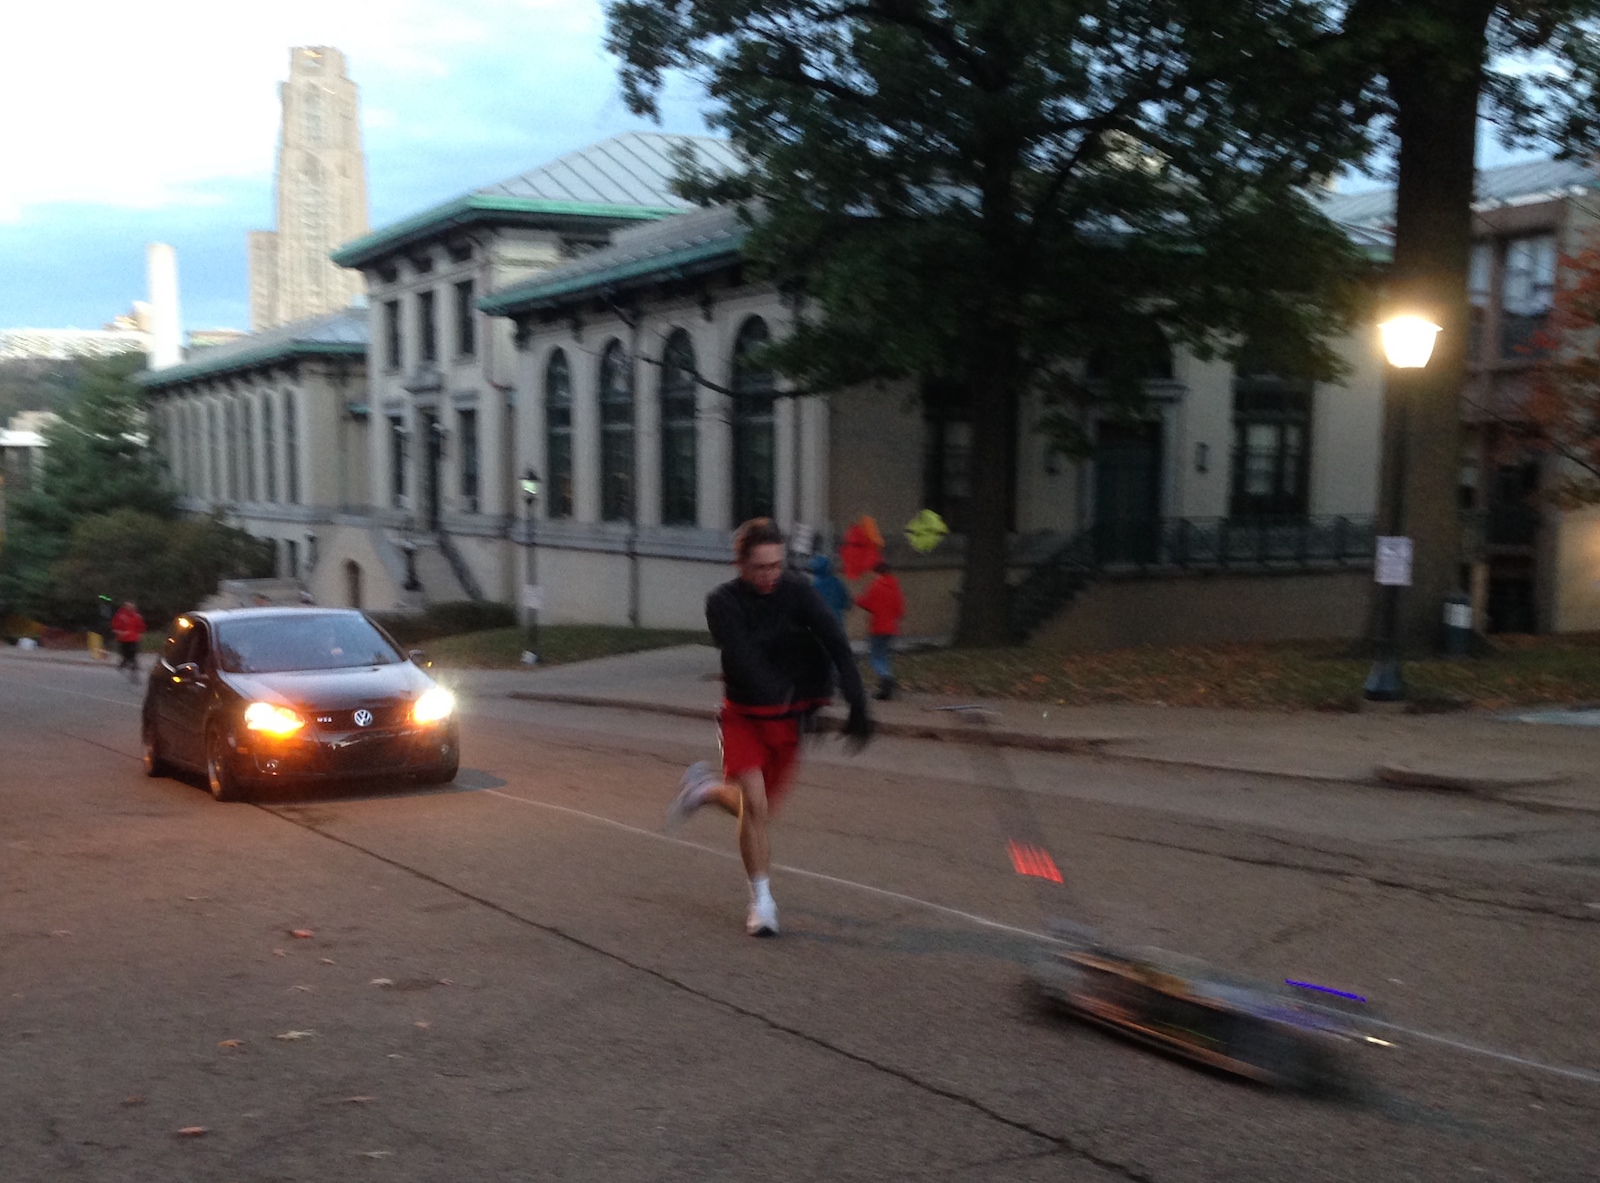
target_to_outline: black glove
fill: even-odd
[[[872,738],[873,725],[867,711],[866,704],[862,701],[851,705],[849,714],[843,729],[843,735],[848,749],[853,753],[860,752]]]

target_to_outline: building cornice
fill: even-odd
[[[492,315],[509,316],[559,307],[592,292],[642,286],[668,279],[678,279],[720,270],[737,261],[740,255],[741,240],[727,239],[685,248],[645,258],[623,262],[580,274],[548,279],[533,278],[478,300],[478,308]]]
[[[560,229],[588,221],[631,222],[652,220],[683,212],[673,207],[563,201],[472,193],[434,207],[370,233],[338,248],[330,255],[334,263],[346,268],[365,268],[416,245],[469,225],[492,224]]]

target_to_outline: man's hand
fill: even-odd
[[[853,754],[858,753],[866,747],[873,735],[873,726],[864,701],[852,705],[842,733],[848,750]]]

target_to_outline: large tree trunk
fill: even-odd
[[[1399,632],[1402,649],[1412,653],[1431,651],[1440,639],[1443,599],[1459,586],[1461,561],[1458,492],[1461,457],[1461,397],[1469,330],[1466,285],[1470,246],[1478,104],[1484,76],[1487,22],[1495,5],[1484,0],[1432,0],[1436,21],[1424,38],[1391,46],[1386,66],[1389,95],[1397,107],[1398,176],[1393,265],[1381,316],[1409,310],[1431,317],[1442,327],[1429,366],[1420,370],[1388,370],[1379,522],[1381,533],[1394,528],[1398,500],[1400,532],[1414,539],[1413,582],[1400,601]],[[1418,18],[1416,0],[1408,0],[1401,20]]]

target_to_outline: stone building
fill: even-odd
[[[731,209],[686,209],[669,191],[673,149],[689,145],[725,167],[734,161],[717,141],[624,135],[426,211],[341,247],[336,261],[365,273],[371,305],[197,354],[187,365],[149,377],[172,462],[196,509],[227,508],[253,531],[278,539],[286,573],[306,577],[319,600],[390,611],[461,598],[523,603],[522,586],[537,583],[544,621],[700,627],[705,590],[727,576],[732,526],[759,512],[827,544],[863,512],[881,522],[907,589],[909,634],[944,635],[953,627],[962,556],[972,410],[956,392],[897,387],[796,397],[745,360],[803,313],[788,296],[748,277],[742,264],[743,227]],[[1300,382],[1177,353],[1147,379],[1148,415],[1133,425],[1085,413],[1094,457],[1070,462],[1048,447],[1039,402],[1025,404],[1015,443],[1012,560],[1020,627],[1055,645],[1095,648],[1134,643],[1359,635],[1366,626],[1384,382],[1372,326],[1342,344],[1350,371],[1342,384]],[[1526,362],[1503,346],[1548,308],[1555,259],[1586,227],[1594,174],[1549,164],[1488,171],[1481,178],[1483,238],[1473,295],[1484,325],[1468,407],[1515,388]],[[1502,488],[1547,479],[1506,463],[1479,415],[1462,465],[1469,582],[1490,628],[1529,627],[1506,607],[1505,572],[1516,570]],[[1588,570],[1600,562],[1600,514],[1555,515],[1527,499],[1513,502],[1537,532],[1526,548],[1538,629],[1600,628],[1600,594]],[[1327,209],[1367,249],[1386,250],[1385,194],[1330,196]],[[899,528],[924,506],[942,513],[954,532],[931,556],[912,555]],[[291,405],[304,423],[294,445],[304,489],[289,499],[284,412]],[[542,480],[531,521],[524,513],[517,478],[530,470]]]
[[[320,601],[390,608],[403,573],[402,557],[369,532],[366,381],[367,323],[365,309],[351,309],[282,326],[195,353],[181,365],[142,372],[137,378],[150,394],[151,426],[188,512],[224,514],[231,523],[277,544],[280,575],[305,581]],[[357,567],[332,569],[322,560],[322,543],[334,530],[368,540]],[[363,570],[371,570],[383,591],[376,601],[366,595]],[[345,536],[342,551],[356,554],[353,537]]]
[[[276,172],[276,230],[249,233],[251,329],[260,330],[347,308],[362,291],[360,275],[333,264],[329,255],[338,246],[368,231],[368,204],[356,85],[345,74],[345,59],[339,50],[326,47],[299,47],[291,50],[289,79],[280,85],[282,120]]]
[[[701,137],[632,133],[606,140],[375,231],[335,251],[334,261],[364,276],[370,295],[369,397],[373,419],[365,465],[373,478],[367,502],[372,523],[395,545],[413,547],[417,580],[427,600],[495,599],[510,602],[516,595],[515,551],[507,535],[519,504],[513,492],[520,459],[515,450],[519,409],[511,322],[481,312],[479,301],[523,279],[606,245],[615,229],[680,213],[688,204],[671,192],[675,150],[692,149],[709,167],[726,168],[733,158],[725,142]]]

